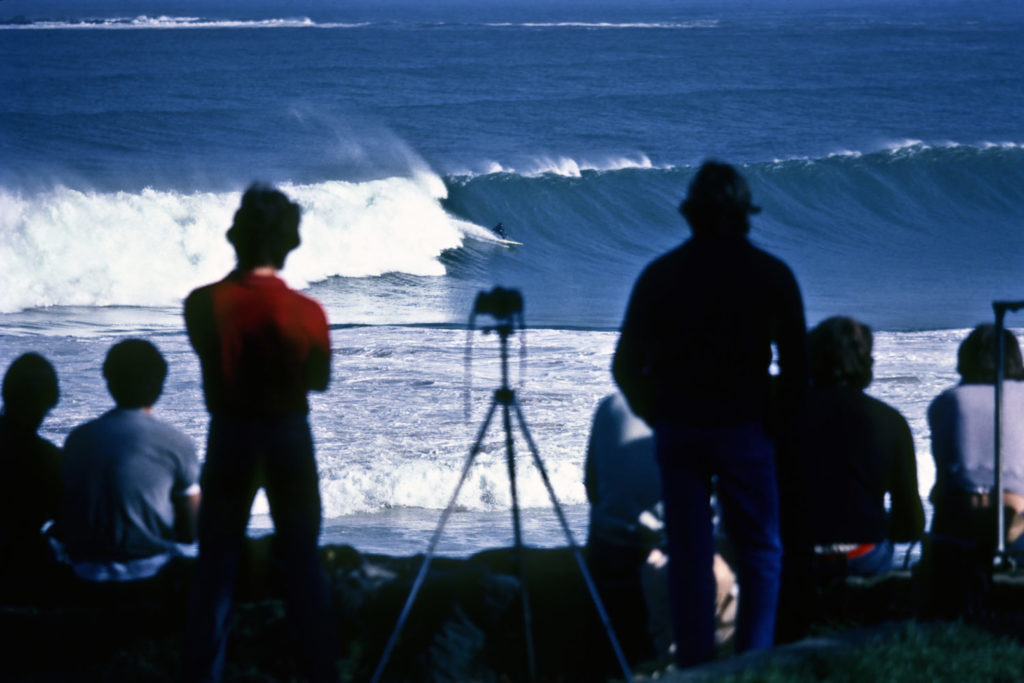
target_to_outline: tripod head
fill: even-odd
[[[526,358],[525,327],[523,312],[523,297],[519,290],[496,287],[489,291],[482,291],[477,294],[468,322],[465,361],[464,414],[468,422],[470,409],[472,352],[472,341],[477,315],[488,315],[494,318],[494,324],[480,328],[484,335],[495,331],[500,338],[502,381],[499,391],[506,401],[512,396],[508,381],[508,339],[517,329],[521,332],[520,339],[520,385],[522,385]]]
[[[482,291],[477,294],[471,314],[469,324],[470,330],[474,328],[476,315],[483,314],[493,316],[496,322],[494,326],[481,328],[485,332],[496,331],[504,338],[514,333],[517,323],[519,330],[523,329],[523,299],[519,290],[496,287],[489,291]]]

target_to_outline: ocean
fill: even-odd
[[[29,349],[50,357],[60,375],[61,401],[43,425],[43,434],[60,445],[72,427],[112,407],[99,372],[106,350],[121,337],[144,336],[160,346],[172,368],[156,414],[193,436],[202,455],[207,424],[195,358],[182,331],[181,300],[194,287],[221,278],[234,264],[224,235],[242,191],[254,179],[276,184],[303,206],[302,246],[291,255],[282,276],[323,303],[332,324],[334,382],[311,400],[325,514],[323,541],[397,555],[422,552],[447,505],[500,377],[499,342],[482,315],[469,327],[475,295],[499,285],[522,291],[526,327],[510,338],[510,372],[526,421],[578,543],[585,539],[587,509],[581,468],[594,406],[614,387],[608,370],[629,291],[642,266],[688,236],[676,208],[700,162],[713,157],[738,165],[763,212],[753,219],[752,240],[790,263],[803,291],[809,325],[833,314],[853,315],[876,330],[875,379],[868,392],[896,406],[912,424],[923,497],[934,481],[925,411],[933,397],[956,381],[954,352],[970,327],[993,319],[992,301],[1024,298],[1024,57],[1024,4],[1000,2],[672,2],[668,0],[516,2],[206,2],[3,0],[0,14],[0,368]],[[453,557],[512,543],[503,431],[498,421],[489,429],[438,551]],[[521,433],[515,433],[525,543],[540,547],[566,543]],[[263,496],[254,503],[253,534],[271,528]],[[520,247],[499,244],[489,229],[501,220]]]

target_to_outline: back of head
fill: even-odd
[[[869,327],[849,317],[837,316],[824,320],[811,331],[809,338],[812,384],[819,387],[847,387],[862,389],[868,386],[872,379],[872,356],[873,336]]]
[[[56,372],[50,362],[38,353],[30,352],[20,356],[11,363],[3,379],[2,395],[4,406],[4,414],[18,421],[33,430],[37,428],[45,416],[59,401],[59,390]]]
[[[752,204],[750,189],[745,179],[731,165],[711,160],[703,164],[690,184],[687,196],[678,209],[689,223],[695,236],[714,236],[745,235],[749,230],[749,215],[760,211],[759,207]]]
[[[166,362],[157,348],[149,342],[141,339],[128,339],[115,344],[109,351],[103,366],[103,375],[107,382],[108,388],[118,407],[131,409],[153,406],[161,394],[168,367]]]
[[[261,184],[253,184],[244,193],[240,207],[235,214],[233,224],[227,233],[227,238],[235,248],[239,268],[246,270],[264,266],[271,266],[281,269],[289,252],[300,244],[298,229],[300,217],[300,207],[277,189]]]
[[[969,384],[995,384],[997,377],[998,340],[995,324],[986,323],[978,326],[969,334],[959,347],[957,369],[963,382]],[[1006,379],[1024,380],[1024,364],[1019,344],[1015,336],[1008,330],[1003,329],[1004,353],[1003,372]]]

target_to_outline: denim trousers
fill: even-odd
[[[733,545],[740,592],[735,643],[737,651],[772,647],[781,571],[782,549],[779,530],[779,508],[773,446],[760,423],[725,426],[658,425],[655,430],[656,455],[661,469],[669,559],[669,594],[676,645],[676,663],[682,667],[692,666],[715,658],[715,598],[713,518],[710,500],[714,488],[718,499],[725,531]]]
[[[311,680],[334,680],[337,643],[328,587],[318,555],[321,507],[312,438],[306,416],[299,414],[272,418],[243,418],[213,417],[210,425],[207,454],[201,477],[202,496],[199,517],[199,555],[191,600],[183,679],[187,681],[215,681],[221,678],[236,586],[246,540],[246,531],[255,494],[262,487],[265,491],[275,528],[274,553],[284,576],[284,598],[288,622]]]

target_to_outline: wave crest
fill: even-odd
[[[0,313],[49,306],[153,306],[176,305],[191,288],[223,276],[234,264],[234,253],[224,237],[240,198],[237,193],[179,193],[148,188],[138,193],[98,193],[60,187],[29,196],[0,189]],[[407,178],[392,178],[363,182],[332,181],[310,185],[283,185],[279,187],[303,207],[302,244],[290,257],[282,274],[296,288],[334,276],[374,276],[393,271],[426,276],[444,275],[445,269],[438,259],[442,251],[461,245],[464,223],[447,215],[439,203],[444,194],[443,182],[434,175],[422,174]]]

